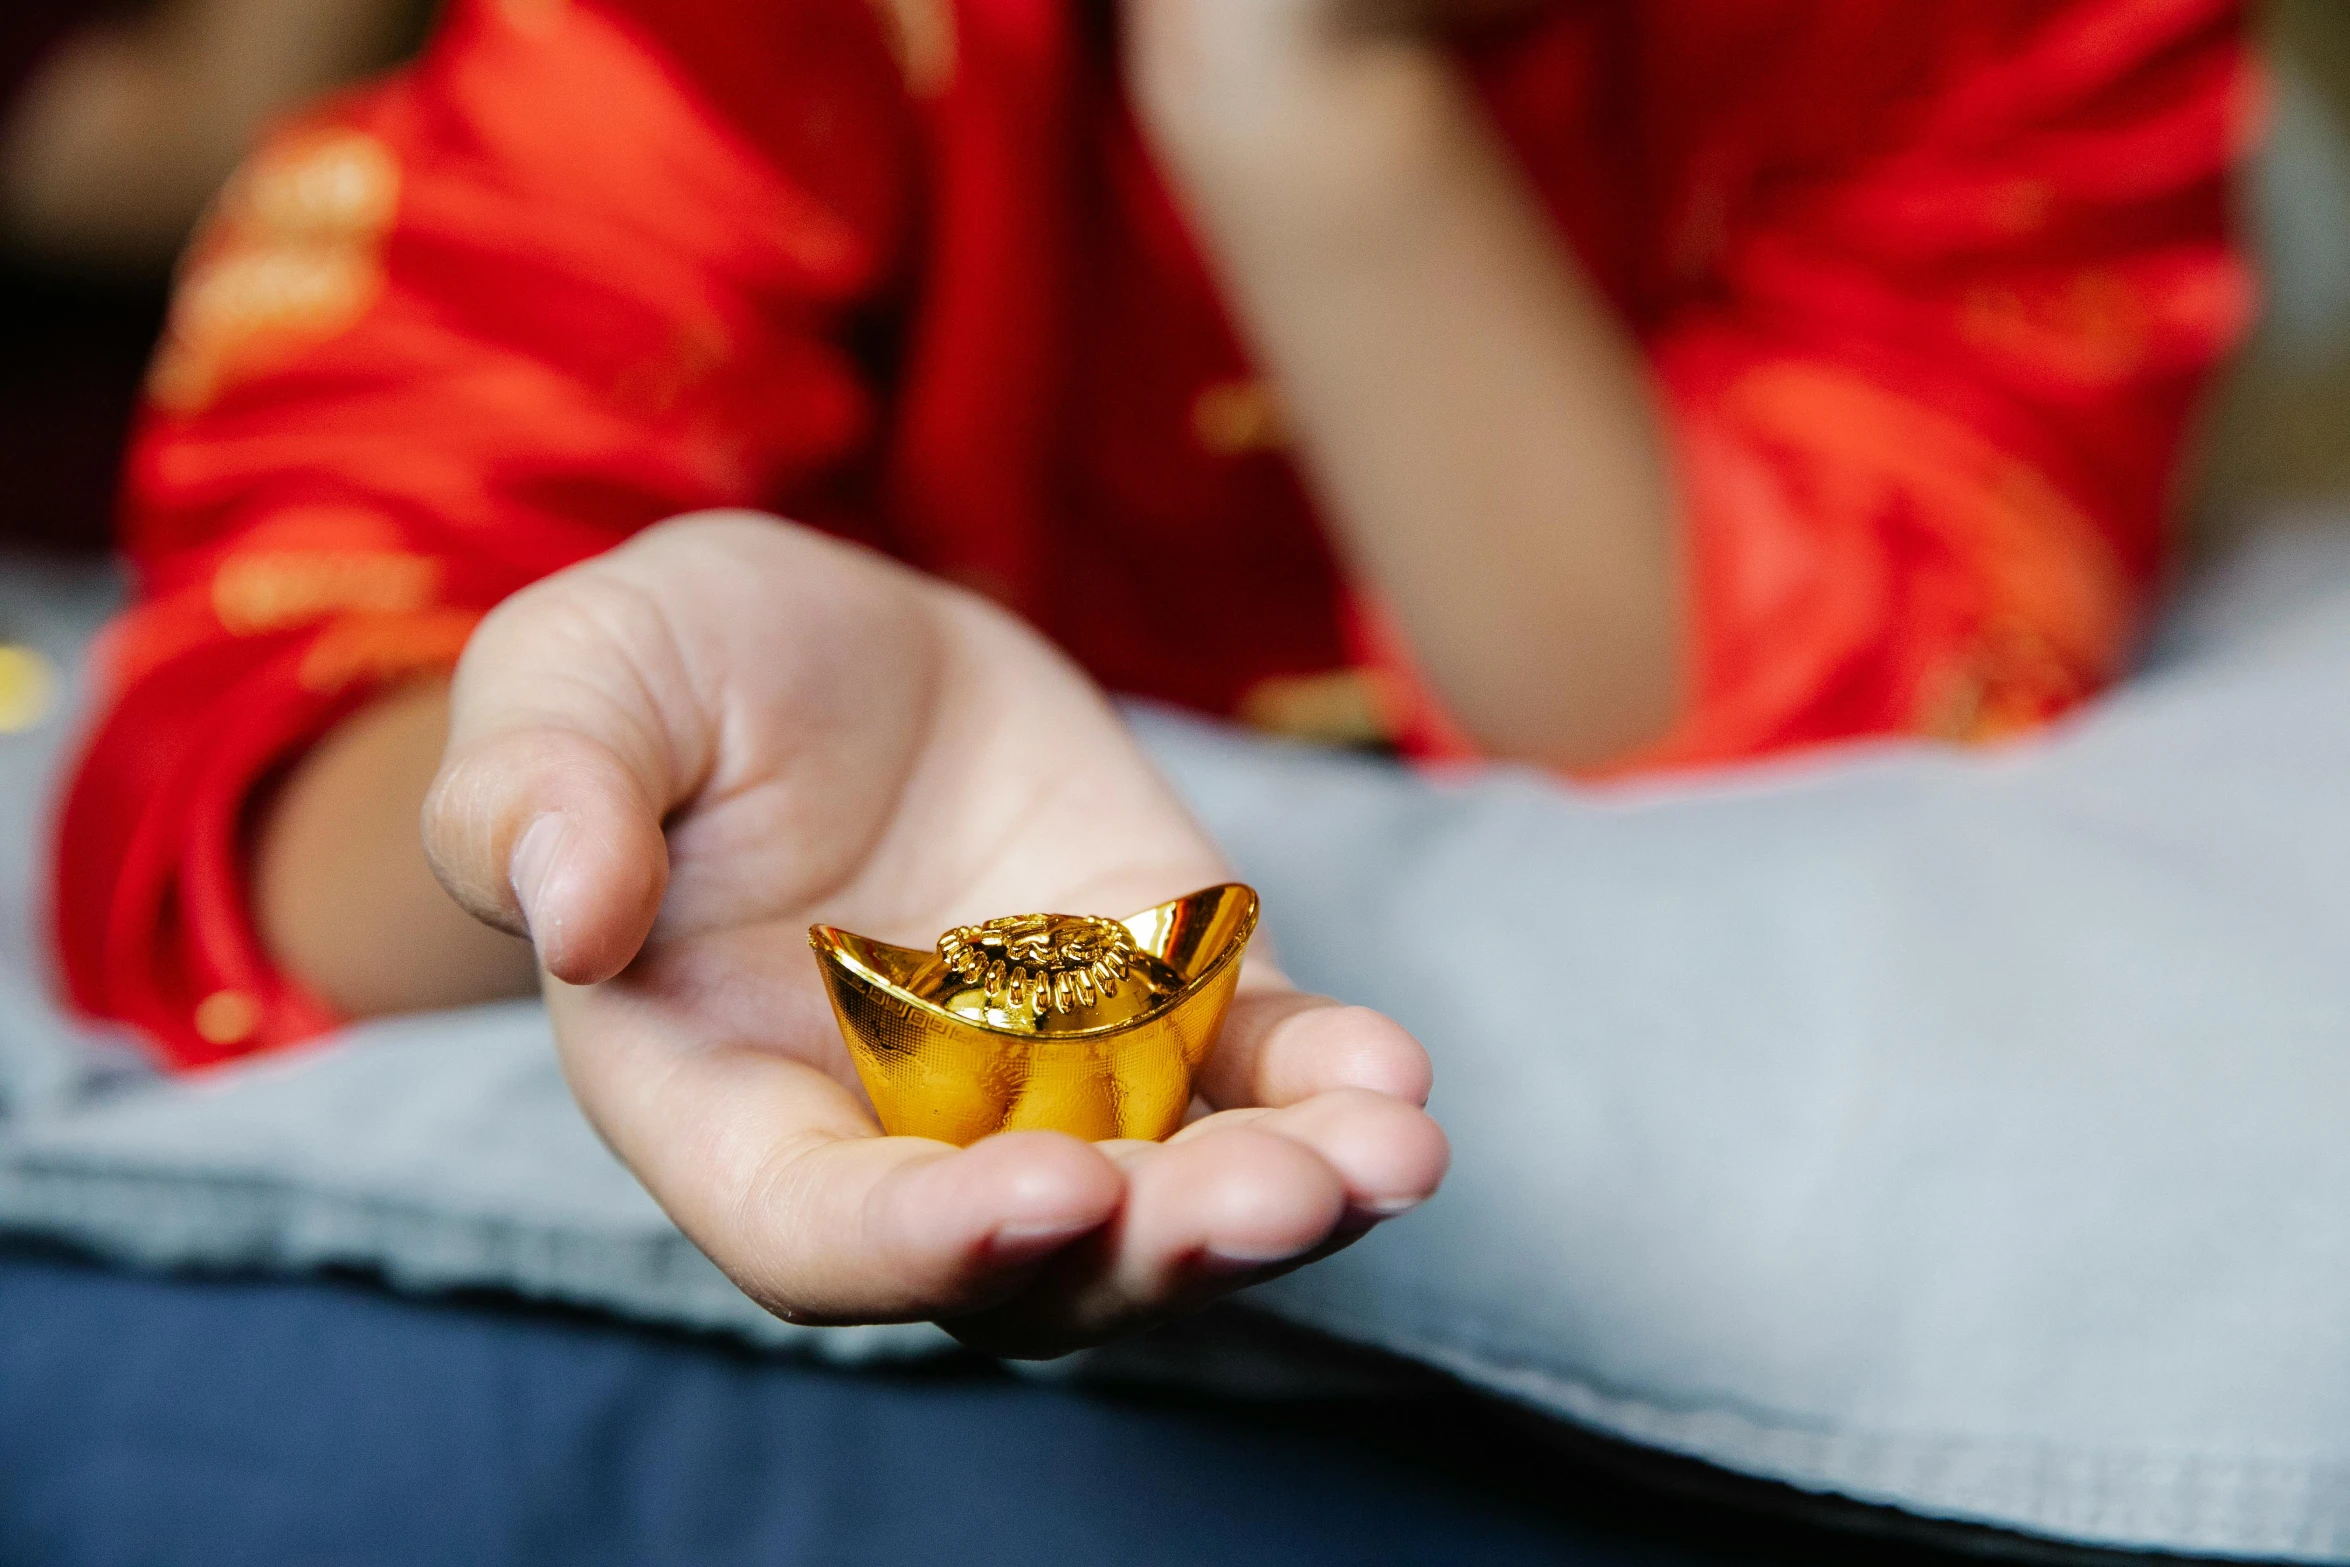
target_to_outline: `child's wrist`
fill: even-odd
[[[1450,61],[1436,48],[1413,42],[1380,40],[1327,48],[1267,71],[1265,77],[1221,91],[1219,84],[1189,83],[1177,103],[1144,97],[1143,116],[1157,153],[1196,217],[1219,243],[1279,237],[1295,243],[1348,245],[1410,207],[1417,191],[1440,179],[1458,143],[1457,119],[1471,110]]]

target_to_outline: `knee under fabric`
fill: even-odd
[[[1428,1043],[1456,1164],[1439,1198],[1358,1248],[1259,1292],[1281,1314],[1415,1358],[1599,1431],[1798,1486],[2073,1540],[2268,1559],[2349,1560],[2350,1235],[2335,1207],[2350,1185],[2350,738],[2350,539],[2278,547],[2253,595],[2275,610],[2187,636],[2163,666],[2064,730],[2001,753],[1959,754],[1893,745],[1697,787],[1577,800],[1530,776],[1441,788],[1301,754],[1284,763],[1197,734],[1167,738],[1160,755],[1265,897],[1270,935],[1298,983],[1387,1010]]]
[[[2350,1184],[2350,962],[2350,538],[2276,539],[2200,602],[2160,667],[2064,729],[1997,753],[1886,744],[1699,783],[1594,793],[1506,772],[1452,784],[1138,714],[1145,739],[1265,898],[1269,935],[1300,982],[1391,1011],[1430,1045],[1457,1163],[1441,1197],[1347,1253],[1256,1293],[1273,1312],[1426,1362],[1581,1426],[1796,1487],[2060,1539],[2183,1552],[2349,1563],[2350,1234],[2334,1209]],[[931,1352],[932,1329],[809,1330],[772,1322],[732,1291],[600,1149],[563,1094],[538,1012],[527,1005],[372,1025],[324,1048],[186,1083],[149,1081],[39,1002],[25,910],[44,745],[0,750],[0,1229],[57,1236],[137,1261],[288,1268],[357,1264],[414,1287],[494,1286],[847,1361]],[[92,617],[53,591],[35,629],[67,654]]]

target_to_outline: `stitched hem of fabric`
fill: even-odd
[[[1990,1527],[2067,1543],[2211,1557],[2322,1563],[2350,1563],[2350,1469],[2203,1453],[2158,1453],[2074,1448],[1980,1438],[1826,1431],[1717,1408],[1670,1408],[1604,1389],[1576,1376],[1529,1365],[1506,1365],[1440,1338],[1368,1322],[1318,1300],[1312,1304],[1259,1301],[1275,1313],[1328,1333],[1438,1367],[1463,1381],[1602,1434],[1749,1476],[1942,1520]]]
[[[577,1230],[324,1193],[264,1180],[194,1175],[183,1169],[130,1172],[45,1164],[36,1157],[0,1162],[0,1234],[66,1243],[113,1262],[142,1268],[300,1273],[339,1268],[366,1271],[403,1292],[428,1295],[478,1289],[499,1291],[541,1303],[601,1311],[649,1325],[720,1334],[755,1347],[838,1365],[868,1365],[928,1358],[955,1349],[952,1338],[927,1323],[829,1329],[782,1322],[754,1304],[678,1231],[648,1227],[636,1234]]]

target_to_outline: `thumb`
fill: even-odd
[[[665,646],[665,638],[634,636],[599,604],[595,578],[566,573],[516,595],[484,621],[466,650],[453,687],[449,745],[423,810],[423,838],[435,873],[453,897],[478,919],[532,939],[543,969],[572,984],[598,983],[623,969],[643,945],[662,902],[670,866],[661,822],[689,772],[652,704],[660,673],[640,667],[639,649]]]
[[[585,735],[552,727],[506,732],[451,751],[424,807],[424,838],[435,873],[457,902],[488,923],[532,939],[542,967],[570,984],[596,983],[620,971],[643,945],[661,902],[669,870],[659,814],[617,754]]]

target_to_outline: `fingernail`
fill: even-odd
[[[1313,1249],[1309,1246],[1281,1248],[1262,1254],[1247,1250],[1228,1247],[1205,1247],[1199,1255],[1201,1264],[1212,1271],[1237,1272],[1265,1267],[1288,1261]]]
[[[1421,1206],[1425,1199],[1421,1197],[1396,1197],[1359,1202],[1351,1205],[1359,1212],[1372,1218],[1382,1220],[1395,1217]]]
[[[531,923],[556,865],[564,823],[559,813],[550,812],[534,817],[517,841],[510,860],[509,881],[526,923]]]
[[[1012,1223],[998,1227],[991,1236],[989,1249],[1001,1259],[1008,1254],[1014,1257],[1032,1256],[1053,1250],[1099,1227],[1099,1221],[1077,1220],[1057,1220],[1026,1223]]]

